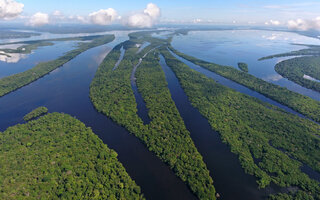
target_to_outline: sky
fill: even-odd
[[[320,1],[310,0],[211,0],[134,0],[64,0],[0,0],[0,27],[2,22],[16,21],[24,22],[32,26],[44,25],[50,23],[74,22],[83,23],[94,23],[100,25],[108,25],[116,23],[132,26],[149,27],[159,23],[172,23],[179,24],[183,23],[204,24],[240,24],[238,25],[251,24],[273,26],[286,26],[299,29],[316,29],[320,28]],[[2,16],[4,6],[13,3],[23,4],[23,8],[17,16],[10,15],[6,18]],[[153,7],[148,8],[151,2]]]

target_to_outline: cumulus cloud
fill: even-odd
[[[79,15],[70,15],[72,16],[68,16],[67,20],[70,22],[76,22],[85,23],[89,23],[87,18]]]
[[[160,16],[160,8],[156,5],[152,3],[149,3],[144,11],[144,13],[150,16],[153,20],[157,20]]]
[[[94,24],[103,25],[108,25],[112,23],[113,21],[117,19],[117,12],[113,8],[109,8],[104,10],[102,9],[100,10],[89,14],[90,22]]]
[[[272,25],[277,26],[281,24],[280,21],[276,20],[270,20],[266,22],[265,21],[265,25]]]
[[[61,20],[65,19],[65,16],[61,11],[57,10],[53,12],[52,15],[53,18]]]
[[[17,17],[21,14],[23,10],[24,4],[16,2],[17,1],[11,0],[0,0],[0,19],[4,19],[7,20],[12,19]]]
[[[38,12],[36,13],[32,16],[31,17],[28,24],[32,26],[42,26],[48,24],[49,24],[49,15],[45,13]]]
[[[149,3],[145,9],[142,11],[144,12],[136,13],[128,17],[125,22],[128,26],[135,27],[144,28],[148,27],[148,28],[153,26],[158,20],[161,14],[160,8],[156,5],[152,3]]]
[[[292,20],[288,21],[288,25],[287,23],[289,29],[298,30],[304,31],[313,29],[318,30],[320,29],[320,17],[317,17],[317,18],[310,20],[306,20],[300,19]]]

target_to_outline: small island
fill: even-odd
[[[241,62],[238,63],[238,68],[242,71],[248,73],[248,64]]]
[[[25,115],[23,119],[26,121],[29,121],[38,117],[47,113],[48,111],[48,109],[47,108],[42,106],[43,107],[39,107],[33,110],[29,113]]]

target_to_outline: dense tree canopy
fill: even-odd
[[[300,189],[293,194],[287,194],[292,200],[295,196],[298,199],[320,199],[320,191],[319,182],[310,178],[300,170],[302,163],[309,165],[314,171],[320,171],[320,126],[313,122],[285,112],[277,107],[264,103],[253,98],[230,89],[219,84],[202,74],[193,70],[173,56],[166,48],[162,48],[161,52],[164,56],[168,65],[175,73],[193,106],[197,108],[203,116],[207,118],[213,129],[219,132],[223,141],[229,145],[232,152],[238,155],[242,166],[247,173],[254,175],[259,178],[258,183],[262,189],[272,182],[282,187],[296,186]],[[282,199],[278,195],[271,198],[277,198]]]
[[[289,90],[287,88],[276,85],[263,80],[252,75],[238,70],[232,67],[228,66],[224,66],[212,63],[207,62],[196,58],[182,53],[176,50],[171,46],[168,47],[176,54],[200,66],[231,80],[260,93],[284,105],[285,105],[315,121],[320,122],[320,102],[315,100],[311,98]]]
[[[139,187],[129,176],[123,166],[117,159],[117,153],[109,148],[88,128],[81,122],[66,114],[52,113],[31,121],[26,124],[18,125],[9,128],[0,135],[0,199],[99,199],[103,200],[108,199],[112,200],[121,199],[133,199],[137,200],[144,199]]]
[[[90,97],[95,107],[101,112],[109,116],[117,123],[125,127],[132,133],[139,138],[146,144],[150,151],[152,151],[172,168],[176,175],[181,178],[200,199],[215,199],[215,190],[213,186],[213,182],[208,170],[200,154],[197,150],[171,97],[167,85],[164,74],[160,67],[158,57],[153,50],[161,45],[166,44],[166,41],[149,37],[145,32],[140,33],[130,34],[131,39],[117,46],[112,50],[99,67],[90,87]],[[131,86],[130,77],[134,66],[138,63],[140,58],[143,58],[141,65],[138,67],[136,76],[138,89],[144,99],[148,109],[151,122],[145,125],[142,120],[137,114],[137,106]],[[120,55],[120,49],[122,45],[126,49],[125,54],[123,59],[117,68],[113,70],[114,66]],[[146,41],[151,44],[137,54],[138,49],[136,44],[141,44]]]
[[[248,72],[249,71],[248,68],[248,64],[241,62],[239,62],[238,65],[239,69],[243,71],[244,72]]]
[[[279,63],[275,66],[275,70],[281,75],[286,78],[304,87],[320,92],[320,81],[318,82],[315,80],[310,80],[311,77],[312,78],[319,80],[320,80],[320,57],[316,56],[308,56],[304,57],[299,57],[286,60],[283,61]],[[306,77],[310,77],[308,80]]]
[[[45,107],[39,107],[33,110],[29,113],[24,116],[24,120],[27,121],[28,121],[35,118],[47,113],[48,111],[49,110]]]

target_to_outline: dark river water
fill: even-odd
[[[184,183],[157,157],[144,146],[137,138],[105,116],[96,111],[91,103],[89,96],[89,86],[99,64],[107,53],[111,50],[112,44],[94,48],[83,53],[61,67],[40,79],[26,86],[0,98],[0,130],[3,131],[8,127],[23,122],[22,118],[27,113],[39,106],[46,106],[50,112],[63,112],[75,117],[83,122],[93,130],[103,141],[107,145],[118,153],[120,162],[124,165],[129,174],[137,183],[141,188],[147,199],[154,199],[158,200],[169,199],[195,199],[195,197]],[[127,37],[122,37],[121,40],[127,39]],[[113,43],[121,42],[119,40]],[[65,49],[59,49],[61,52]]]
[[[261,199],[266,198],[266,191],[257,189],[258,187],[255,177],[245,173],[240,164],[236,155],[231,152],[229,147],[221,141],[219,134],[213,130],[208,122],[208,120],[201,115],[198,110],[191,105],[186,95],[180,85],[178,80],[172,70],[167,66],[163,56],[160,56],[160,63],[165,73],[166,78],[171,95],[185,123],[198,150],[201,154],[210,172],[211,177],[213,177],[215,187],[217,191],[221,196],[221,199],[239,199],[239,198],[248,200]]]
[[[32,52],[31,54],[11,54],[11,58],[10,59],[9,57],[7,61],[4,61],[0,60],[0,78],[22,72],[27,70],[33,67],[37,64],[41,62],[52,60],[57,58],[62,55],[66,52],[74,48],[75,48],[76,43],[71,41],[68,42],[55,42],[55,45],[51,46],[40,47]]]
[[[305,116],[295,111],[290,108],[275,101],[259,93],[244,86],[233,81],[223,77],[215,73],[197,65],[175,54],[171,51],[169,50],[171,54],[194,70],[199,72],[203,74],[209,78],[213,79],[218,83],[235,90],[239,92],[256,98],[262,101],[276,106],[283,109],[288,112],[299,116],[305,118]]]
[[[35,108],[41,106],[46,106],[50,112],[63,112],[75,117],[90,127],[107,145],[118,153],[118,158],[125,167],[130,176],[134,179],[141,188],[147,199],[158,200],[187,200],[196,199],[187,186],[157,157],[151,152],[133,135],[110,119],[95,110],[89,98],[89,86],[100,63],[110,50],[117,44],[127,39],[127,32],[117,35],[115,42],[91,49],[81,54],[66,64],[40,79],[28,85],[0,98],[0,131],[4,131],[8,127],[20,123],[24,123],[23,116]],[[258,199],[264,199],[268,193],[280,192],[281,190],[275,186],[262,190],[258,190],[255,177],[245,174],[236,155],[230,152],[230,148],[222,142],[218,133],[213,131],[207,120],[190,104],[187,98],[174,74],[161,56],[160,63],[165,73],[171,95],[186,125],[197,148],[203,157],[213,179],[216,188],[222,199],[230,200],[237,199],[253,200]],[[73,42],[60,42],[53,46],[43,47],[16,63],[0,63],[0,78],[12,74],[27,70],[39,62],[54,59],[73,48]],[[192,68],[197,70],[216,80],[220,83],[241,92],[278,106],[292,113],[298,114],[286,107],[242,86],[197,66],[182,60]],[[144,122],[148,121],[147,110],[135,84],[133,86],[137,103],[139,115],[145,117]],[[125,52],[122,48],[121,60]]]
[[[131,87],[133,91],[137,105],[137,115],[143,120],[144,124],[149,124],[151,120],[149,117],[148,112],[148,110],[145,103],[143,98],[141,94],[139,93],[138,88],[136,82],[136,78],[135,76],[136,70],[140,65],[142,61],[142,57],[137,64],[133,67],[132,73],[130,78],[131,80]]]

